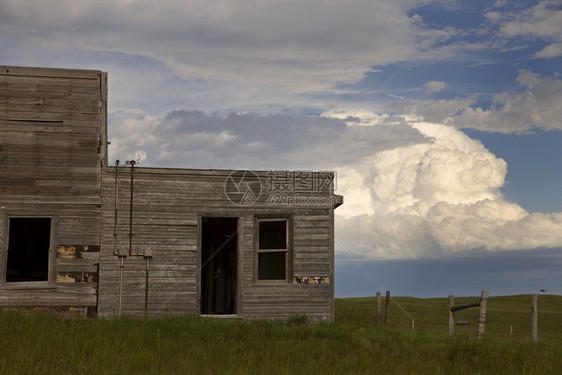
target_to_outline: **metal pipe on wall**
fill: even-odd
[[[118,250],[117,246],[118,238],[118,231],[117,227],[118,219],[118,182],[119,164],[119,160],[116,160],[115,175],[115,198],[114,211],[115,209],[114,216],[114,235],[113,233],[114,239],[114,246],[113,253],[114,255],[118,255]]]
[[[146,265],[145,292],[145,299],[144,312],[144,316],[147,317],[148,315],[148,291],[149,271],[149,257],[145,257],[146,261]]]
[[[119,256],[120,262],[120,273],[119,292],[119,296],[118,311],[118,315],[121,316],[122,306],[122,299],[123,279],[124,259],[124,255],[120,254]]]
[[[144,257],[146,261],[146,265],[145,284],[145,297],[144,316],[147,317],[148,315],[148,304],[149,272],[149,261],[152,256],[152,250],[149,243],[147,242],[145,246],[144,253]]]
[[[134,160],[133,160],[125,162],[131,166],[130,193],[130,210],[129,237],[129,256],[133,255],[132,254],[132,241],[133,233],[132,229],[133,223],[133,199],[134,177],[134,166],[138,163]]]

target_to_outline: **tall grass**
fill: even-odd
[[[446,299],[426,300],[404,298],[394,299],[412,316],[417,317],[416,331],[411,332],[410,318],[392,305],[391,325],[386,328],[377,324],[375,299],[336,300],[336,322],[329,324],[312,324],[298,316],[286,323],[261,320],[239,321],[183,317],[166,317],[146,320],[128,317],[116,319],[65,319],[53,314],[25,314],[18,312],[3,312],[0,316],[0,374],[181,374],[185,373],[280,374],[296,373],[311,374],[351,373],[422,374],[496,374],[500,373],[557,374],[562,366],[562,351],[559,334],[546,334],[546,327],[560,328],[559,318],[561,297],[552,297],[553,307],[547,307],[543,295],[539,300],[539,311],[544,310],[539,317],[539,342],[531,343],[524,334],[517,335],[504,332],[509,321],[523,323],[525,314],[530,323],[530,308],[524,297],[500,297],[489,303],[489,316],[485,340],[475,340],[475,325],[470,335],[461,333],[452,338],[447,336]]]

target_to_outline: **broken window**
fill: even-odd
[[[39,281],[48,281],[49,258],[49,254],[51,238],[51,218],[9,218],[9,225],[8,250],[7,262],[6,282]]]
[[[289,251],[288,228],[288,219],[260,219],[258,222],[258,236],[257,259],[257,280],[287,280],[288,276]]]

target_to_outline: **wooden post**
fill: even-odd
[[[386,295],[385,314],[385,326],[389,326],[388,325],[390,318],[390,291],[386,291]]]
[[[454,334],[454,314],[452,310],[452,307],[454,307],[454,295],[449,295],[449,336],[453,336]]]
[[[480,305],[478,323],[477,338],[482,340],[484,333],[486,315],[486,312],[488,296],[488,291],[482,289],[481,294]]]
[[[532,314],[531,335],[531,339],[534,343],[535,342],[537,341],[538,333],[538,321],[537,300],[537,295],[532,295],[532,302],[531,306]]]
[[[381,305],[381,293],[379,292],[376,293],[377,307],[377,319],[379,326],[381,323],[382,318]]]
[[[411,329],[412,333],[415,329],[415,321],[416,320],[412,319],[412,324]]]

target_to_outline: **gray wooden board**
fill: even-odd
[[[51,77],[71,78],[75,78],[96,79],[101,73],[101,71],[97,70],[68,69],[54,68],[30,67],[0,65],[0,76],[16,75],[21,76]]]
[[[200,217],[239,217],[240,221],[238,260],[239,264],[239,314],[246,317],[287,317],[296,312],[308,313],[316,320],[330,319],[333,315],[333,206],[287,206],[270,204],[267,190],[250,206],[237,206],[227,199],[225,183],[233,171],[209,169],[205,170],[150,168],[135,168],[132,251],[141,254],[148,243],[152,251],[149,269],[149,313],[199,313],[200,243]],[[115,239],[115,167],[101,167],[107,163],[107,111],[106,74],[99,71],[84,71],[0,66],[0,175],[0,202],[10,212],[32,212],[39,215],[57,215],[56,242],[62,244],[100,246],[99,266],[96,259],[57,259],[55,269],[60,276],[99,271],[99,311],[102,316],[116,315],[117,310],[120,270],[120,260],[113,255],[114,240],[121,246],[128,246],[130,187],[130,168],[119,167],[118,225]],[[285,283],[270,284],[255,281],[255,220],[259,217],[291,217],[290,276]],[[144,310],[146,264],[143,256],[131,256],[124,260],[122,308],[125,313],[142,314]],[[45,303],[54,294],[53,305],[86,305],[95,294],[95,288],[81,289],[79,283],[59,283],[45,290],[27,290],[19,303]],[[293,276],[330,278],[330,284],[309,285],[292,283]],[[304,197],[335,197],[329,186],[324,186],[319,192],[299,192]],[[0,303],[16,303],[13,290],[5,291],[0,287]],[[265,189],[271,171],[254,171],[259,177]],[[318,174],[322,179],[333,179],[331,171]],[[0,234],[4,233],[5,224],[0,214]]]

